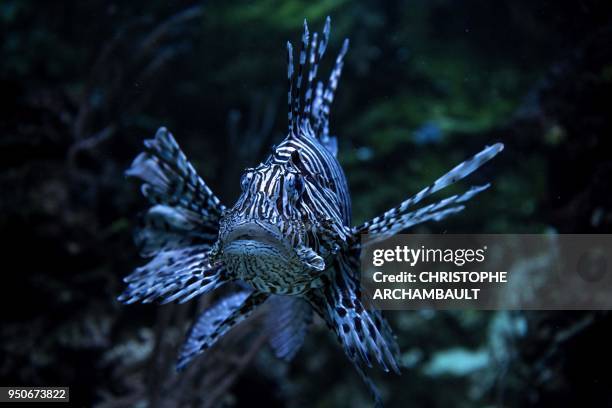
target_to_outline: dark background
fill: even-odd
[[[131,230],[145,204],[135,184],[122,175],[142,144],[161,125],[169,127],[206,182],[229,205],[237,198],[240,170],[258,163],[285,130],[285,40],[298,42],[303,18],[307,18],[312,30],[321,30],[326,15],[333,17],[331,42],[321,72],[326,76],[343,39],[350,36],[351,46],[332,113],[332,133],[339,135],[340,155],[353,197],[355,224],[390,208],[487,144],[503,141],[507,149],[465,183],[493,182],[493,187],[470,203],[465,211],[441,223],[419,227],[418,232],[559,233],[610,233],[612,223],[610,99],[612,95],[612,15],[608,1],[347,1],[180,2],[176,1],[4,1],[0,3],[0,229],[2,240],[2,325],[0,329],[0,385],[70,385],[72,401],[81,406],[319,406],[370,406],[370,397],[333,338],[317,321],[296,359],[288,364],[273,359],[256,315],[180,376],[173,371],[175,354],[192,317],[211,300],[209,296],[184,306],[123,306],[114,300],[122,289],[121,278],[143,262],[131,240]],[[442,407],[523,406],[612,406],[612,318],[605,312],[422,312],[388,313],[399,338],[405,370],[402,376],[374,373],[388,406]]]

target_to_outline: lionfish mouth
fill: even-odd
[[[244,242],[244,243],[255,242],[270,247],[275,247],[283,251],[288,250],[285,241],[275,225],[265,224],[258,222],[249,222],[240,225],[233,229],[224,239],[224,246],[226,250],[232,247],[240,247],[239,243]]]
[[[275,225],[256,221],[242,224],[231,231],[223,240],[223,253],[225,258],[230,264],[245,257],[259,257],[261,262],[268,262],[278,264],[288,264],[296,261],[304,267],[319,272],[323,271],[326,267],[324,259],[315,252],[312,248],[302,245],[294,247],[290,244],[289,240],[285,239]]]
[[[237,226],[220,240],[220,255],[228,269],[231,273],[245,280],[256,279],[261,279],[272,271],[287,271],[295,262],[296,257],[295,252],[275,226],[260,222],[248,222]],[[273,276],[268,276],[268,281]]]

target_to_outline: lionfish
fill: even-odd
[[[230,329],[244,320],[265,302],[271,304],[266,321],[271,346],[278,358],[291,359],[301,346],[314,311],[336,335],[346,354],[373,395],[378,406],[382,403],[379,393],[365,370],[375,361],[386,371],[400,372],[399,348],[390,326],[378,311],[363,303],[358,269],[362,234],[375,234],[379,240],[429,220],[437,221],[464,208],[463,203],[487,188],[489,184],[473,187],[461,194],[415,209],[422,200],[473,172],[503,149],[502,143],[490,146],[456,167],[419,192],[383,214],[357,226],[351,226],[351,201],[345,176],[337,158],[337,138],[329,133],[329,114],[350,42],[345,39],[327,82],[317,80],[317,70],[327,48],[331,22],[327,17],[322,35],[310,34],[305,20],[298,63],[294,67],[292,44],[287,42],[288,72],[288,128],[286,137],[260,165],[245,170],[241,177],[241,195],[232,207],[226,207],[198,175],[169,131],[162,126],[153,138],[144,142],[145,149],[134,161],[125,174],[142,180],[141,192],[151,204],[144,216],[144,226],[136,231],[135,238],[143,256],[153,259],[125,278],[129,286],[119,298],[123,303],[188,301],[211,291],[228,282],[238,282],[239,290],[219,300],[201,314],[192,326],[180,353],[177,368],[182,369],[197,355],[211,347]]]

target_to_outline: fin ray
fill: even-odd
[[[257,306],[264,302],[270,295],[260,292],[246,290],[235,293],[220,300],[202,313],[192,327],[186,340],[181,349],[179,359],[177,363],[177,369],[181,371],[196,356],[212,346],[225,334],[232,328],[250,316]]]
[[[142,181],[141,191],[152,205],[143,216],[141,226],[136,230],[135,241],[144,257],[152,256],[162,251],[200,244],[209,244],[215,241],[220,218],[225,208],[203,180],[199,177],[171,134],[162,126],[153,138],[145,141],[145,150],[136,157],[125,174],[130,177],[135,177]]]
[[[370,356],[374,356],[379,365],[387,372],[390,368],[399,374],[398,353],[399,349],[391,330],[378,311],[374,310],[367,310],[360,299],[361,293],[360,284],[352,272],[341,261],[335,271],[335,278],[319,292],[313,292],[308,299],[327,324],[336,334],[350,360],[370,366]]]
[[[459,196],[452,196],[413,212],[407,211],[425,198],[446,187],[464,178],[476,170],[503,150],[503,144],[498,143],[484,149],[471,158],[461,163],[439,178],[435,182],[393,208],[387,211],[382,215],[353,228],[354,235],[392,231],[388,234],[393,234],[416,224],[432,219],[439,220],[451,214],[462,210],[463,206],[445,208],[452,204],[465,202],[472,198],[473,196],[489,187],[490,185],[476,186]]]
[[[124,303],[130,304],[140,301],[148,303],[158,299],[165,303],[176,300],[186,301],[196,296],[212,290],[220,286],[228,280],[227,271],[222,264],[211,265],[207,256],[209,248],[208,244],[177,249],[169,250],[158,253],[150,262],[143,266],[138,268],[124,279],[128,286],[118,300]]]
[[[281,359],[288,361],[292,359],[302,346],[307,331],[312,321],[312,308],[306,301],[297,297],[275,295],[270,297],[268,302],[270,309],[266,316],[265,322],[266,328],[270,334],[269,342],[276,356]]]

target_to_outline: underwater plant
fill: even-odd
[[[221,337],[265,302],[273,303],[267,320],[271,345],[278,357],[288,359],[294,356],[301,345],[314,311],[336,335],[346,353],[379,405],[382,398],[365,370],[375,361],[386,371],[400,372],[399,350],[391,328],[380,312],[362,304],[358,269],[362,234],[378,234],[382,239],[429,220],[437,221],[464,209],[463,204],[490,185],[474,186],[465,192],[416,208],[425,198],[471,174],[503,149],[499,143],[485,149],[456,167],[419,192],[383,214],[357,226],[351,226],[351,200],[345,176],[337,159],[338,141],[329,130],[329,115],[348,47],[346,39],[327,82],[317,80],[318,66],[326,51],[330,32],[330,20],[328,16],[321,36],[317,33],[310,35],[306,21],[296,65],[291,44],[287,44],[288,66],[288,127],[286,137],[260,165],[245,170],[240,181],[242,192],[234,206],[226,207],[199,176],[167,128],[160,128],[154,138],[145,141],[145,151],[135,159],[126,174],[142,180],[142,194],[152,203],[135,238],[143,255],[153,259],[125,278],[128,287],[118,300],[126,303],[188,301],[213,290],[228,282],[238,282],[241,289],[220,299],[197,318],[182,348],[177,366],[182,369],[197,355],[214,345]]]

